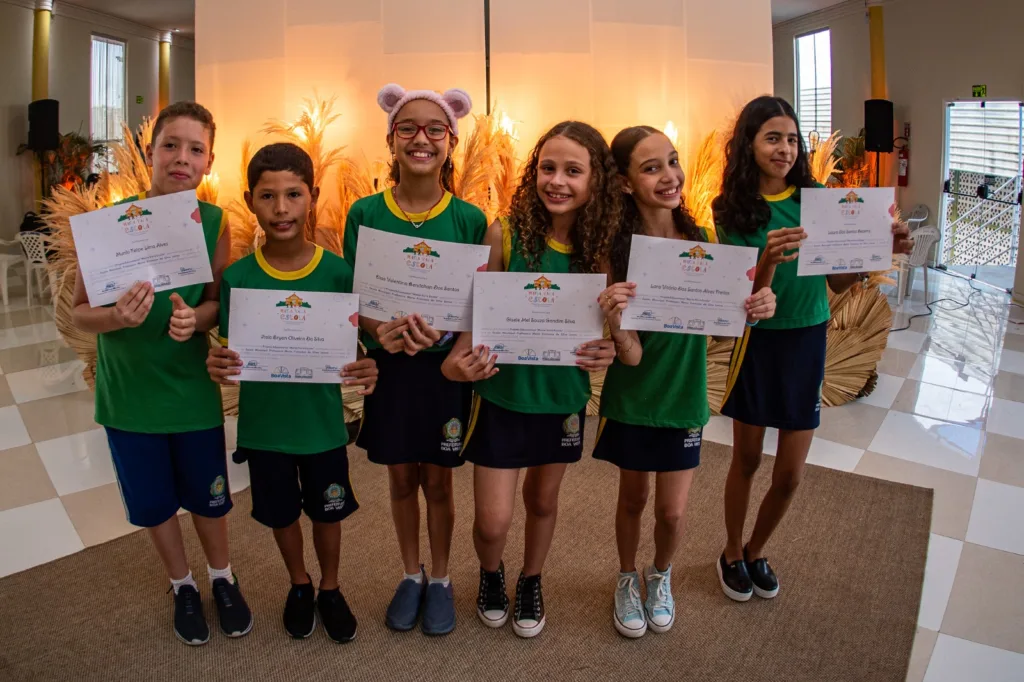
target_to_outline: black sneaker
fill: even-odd
[[[521,572],[517,584],[516,592],[515,615],[513,623],[513,629],[516,635],[525,638],[530,638],[535,636],[543,630],[545,623],[545,616],[540,575],[527,577]]]
[[[233,575],[234,583],[222,578],[215,579],[212,584],[213,594],[218,613],[220,628],[227,637],[240,637],[249,633],[253,626],[253,618],[250,610],[239,588],[237,576]]]
[[[481,566],[477,606],[479,619],[488,627],[497,628],[502,626],[507,622],[509,611],[509,601],[506,589],[503,561],[496,572],[485,571]]]
[[[317,600],[317,606],[319,613],[320,619],[329,637],[334,641],[340,643],[350,642],[356,637],[357,621],[352,613],[339,589],[329,590],[320,590]]]
[[[296,639],[303,639],[309,637],[316,628],[315,603],[315,593],[311,580],[309,583],[297,585],[293,584],[288,594],[284,611],[284,625],[290,636]]]
[[[196,588],[190,585],[183,585],[174,596],[174,614],[173,627],[175,635],[184,643],[191,646],[196,646],[208,643],[210,636],[209,628],[204,618],[200,595]]]
[[[753,587],[751,579],[744,561],[740,560],[727,564],[724,551],[716,565],[718,575],[723,592],[731,599],[741,602],[749,601],[753,592]]]
[[[778,595],[779,588],[779,584],[776,576],[769,564],[767,558],[762,557],[751,561],[749,560],[746,547],[744,547],[744,561],[752,583],[754,593],[761,598],[770,599]]]

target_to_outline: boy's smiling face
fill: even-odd
[[[210,144],[210,132],[204,124],[190,117],[180,116],[170,120],[160,129],[159,136],[147,149],[147,160],[153,171],[150,195],[156,196],[196,189],[212,166],[214,158]]]
[[[315,208],[320,189],[315,187],[311,190],[299,175],[291,171],[264,171],[251,191],[245,194],[246,203],[256,216],[269,241],[287,241],[302,237],[307,219]]]

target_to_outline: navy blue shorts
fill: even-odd
[[[155,527],[173,517],[181,507],[202,517],[216,518],[223,516],[232,508],[228,480],[224,426],[219,426],[211,429],[171,434],[153,434],[124,431],[105,427],[116,477],[129,523],[142,527]]]
[[[460,454],[472,399],[472,384],[467,382],[453,382],[442,376],[441,367],[447,352],[420,352],[413,356],[374,348],[367,355],[376,361],[379,373],[378,382],[373,393],[364,398],[364,416],[356,443],[367,451],[368,459],[373,463],[387,465],[423,463],[452,468],[464,464]]]
[[[597,440],[593,453],[593,458],[610,462],[621,469],[644,472],[669,472],[693,469],[699,466],[702,440],[702,428],[679,428],[633,425],[602,417],[598,431]]]
[[[345,446],[321,453],[298,455],[239,447],[233,458],[237,463],[248,461],[253,504],[252,517],[261,524],[276,529],[288,527],[298,520],[303,510],[312,521],[320,523],[334,523],[346,518],[358,509],[359,505],[353,493],[350,480],[347,452]]]
[[[821,393],[825,368],[827,326],[826,322],[810,327],[778,330],[751,328],[747,336],[737,340],[728,375],[733,384],[730,391],[727,383],[727,398],[721,410],[722,414],[742,423],[785,430],[814,430],[820,423]]]
[[[541,414],[510,411],[476,395],[463,455],[466,460],[480,466],[502,469],[515,469],[554,464],[578,462],[582,458],[583,436],[586,414],[585,406],[579,413],[565,414]]]

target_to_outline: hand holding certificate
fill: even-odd
[[[742,337],[747,316],[745,302],[750,295],[757,261],[757,249],[753,248],[633,235],[627,279],[637,284],[635,297],[622,315],[621,329]]]
[[[385,322],[416,313],[434,329],[448,331],[466,331],[471,330],[473,277],[478,270],[486,269],[490,247],[420,239],[360,226],[353,290],[360,295],[360,315],[371,319]]]
[[[233,289],[230,301],[230,348],[241,357],[241,371],[237,378],[243,381],[326,383],[342,383],[341,370],[357,358],[357,333],[359,298],[354,294],[315,292],[290,292],[277,290]]]
[[[207,283],[213,280],[208,251],[195,190],[117,205],[75,216],[70,220],[80,266],[90,306],[97,307],[114,303],[138,281],[151,282],[156,292],[189,285]]]
[[[533,364],[575,366],[580,347],[603,337],[604,315],[596,300],[605,287],[606,277],[600,274],[553,274],[549,276],[536,273],[480,272],[476,276],[474,286],[473,344],[489,347],[498,364]]]
[[[843,274],[890,269],[893,249],[893,210],[895,194],[893,188],[837,188],[833,189],[805,189],[801,191],[801,222],[808,238],[801,244],[797,272],[798,276]]]

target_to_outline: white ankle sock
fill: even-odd
[[[230,563],[225,568],[221,569],[214,569],[208,565],[208,572],[211,583],[215,580],[222,578],[228,580],[229,583],[234,584],[235,582]]]
[[[405,579],[412,580],[418,584],[422,584],[422,572],[418,572],[414,574],[403,573]]]
[[[428,584],[435,584],[439,583],[444,585],[446,588],[450,583],[449,575],[442,578],[437,578],[430,576],[428,579]]]
[[[189,572],[185,577],[179,580],[170,579],[174,593],[177,594],[180,588],[186,585],[189,585],[198,591],[198,587],[190,570]]]

